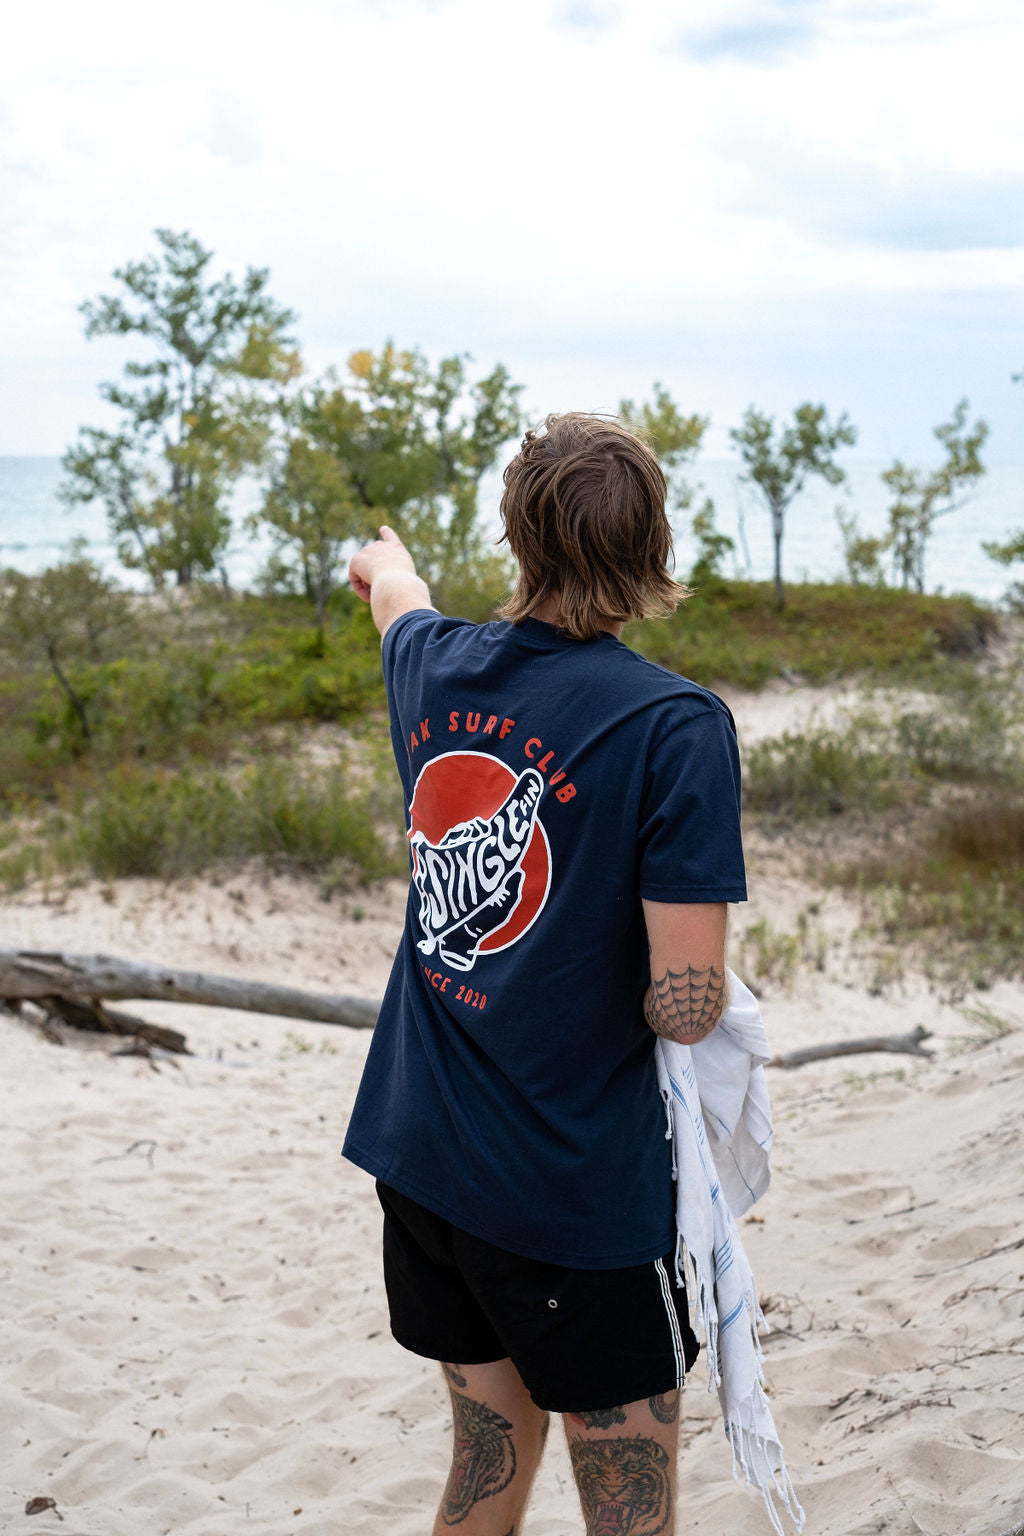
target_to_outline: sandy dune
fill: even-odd
[[[197,1055],[173,1064],[110,1056],[104,1046],[50,1045],[23,1024],[0,1016],[4,1112],[0,1129],[0,1530],[47,1536],[420,1536],[428,1528],[447,1462],[449,1416],[438,1373],[390,1341],[378,1268],[378,1215],[370,1181],[337,1155],[368,1038],[358,1032],[213,1010],[146,1004],[138,1012],[184,1028]],[[1004,982],[982,998],[1013,1029],[986,1044],[962,1038],[985,1031],[912,975],[871,997],[853,936],[857,916],[839,895],[815,892],[755,844],[755,900],[737,915],[735,943],[760,917],[782,926],[813,904],[825,939],[819,958],[762,999],[776,1048],[926,1025],[936,1032],[934,1060],[873,1055],[772,1073],[777,1139],[775,1185],[742,1230],[774,1332],[765,1345],[777,1419],[811,1531],[824,1536],[997,1536],[1024,1520],[1024,1131],[1024,992]],[[112,953],[379,997],[400,925],[404,896],[400,883],[324,902],[309,885],[239,878],[167,889],[143,881],[8,899],[0,909],[3,943]],[[686,1394],[678,1529],[749,1536],[769,1531],[759,1499],[735,1485],[717,1411],[700,1362]],[[527,1528],[537,1536],[567,1536],[582,1529],[561,1436],[552,1435]],[[58,1510],[25,1516],[31,1498],[54,1498]]]

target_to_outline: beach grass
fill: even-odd
[[[800,827],[854,812],[859,830],[840,856],[826,861],[815,855],[813,876],[858,891],[864,903],[867,925],[884,943],[919,953],[932,975],[955,988],[987,986],[995,977],[1024,973],[1024,710],[999,679],[976,677],[925,709],[887,711],[868,705],[843,727],[785,736],[757,744],[745,756],[746,809],[799,842]]]
[[[401,815],[399,797],[391,775],[380,775],[372,765],[343,760],[319,767],[284,758],[268,758],[229,773],[122,763],[101,781],[61,792],[57,807],[45,813],[19,843],[0,854],[0,883],[16,889],[32,878],[84,872],[105,880],[133,877],[177,879],[258,858],[269,869],[321,877],[333,889],[398,873],[408,863],[397,830]]]

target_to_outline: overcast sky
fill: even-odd
[[[188,229],[216,253],[215,269],[269,266],[273,297],[300,313],[296,333],[313,372],[389,337],[433,356],[469,350],[481,372],[501,360],[526,387],[529,409],[608,409],[662,380],[684,408],[711,415],[710,452],[728,452],[727,432],[750,402],[781,413],[808,398],[849,412],[862,433],[857,457],[929,456],[932,429],[963,394],[992,423],[991,460],[1024,461],[1024,388],[1010,377],[1024,368],[1024,7],[1019,0],[624,0],[245,0],[178,0],[174,6],[58,0],[7,20],[0,82],[0,454],[59,454],[83,423],[105,420],[95,390],[138,345],[83,340],[77,304],[110,288],[113,267],[153,250],[155,226]]]

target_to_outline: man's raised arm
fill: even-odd
[[[726,903],[664,903],[644,899],[643,908],[649,937],[651,981],[644,999],[645,1019],[658,1035],[686,1045],[697,1044],[715,1028],[728,1003],[725,965]]]
[[[407,612],[432,607],[429,590],[426,584],[416,573],[413,559],[395,532],[385,524],[380,530],[381,538],[366,545],[351,558],[349,569],[349,578],[353,589],[360,598],[370,603],[373,620],[382,638],[390,624]]]

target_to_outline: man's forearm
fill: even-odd
[[[644,1012],[647,1023],[660,1036],[687,1045],[699,1043],[716,1027],[728,1003],[728,992],[725,971],[712,966],[702,969],[691,966],[679,973],[667,969],[663,975],[653,977],[644,998]]]
[[[404,613],[432,606],[429,589],[421,577],[410,571],[396,569],[378,571],[372,583],[370,601],[372,618],[382,637],[390,624]]]

